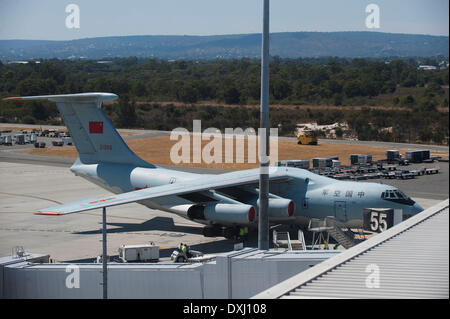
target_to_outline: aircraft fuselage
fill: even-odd
[[[398,191],[395,187],[377,183],[369,183],[341,181],[318,175],[302,169],[285,167],[286,173],[290,176],[290,181],[279,183],[271,183],[270,194],[293,200],[295,204],[295,210],[292,218],[281,220],[270,219],[270,223],[293,223],[306,226],[311,218],[324,218],[328,216],[333,216],[347,227],[356,228],[361,228],[364,208],[387,208],[402,209],[404,215],[413,215],[423,210],[420,206],[412,201],[388,200],[381,198],[384,191]],[[116,194],[147,188],[185,181],[201,179],[204,174],[198,174],[166,169],[161,167],[145,168],[120,164],[103,163],[86,165],[77,161],[71,168],[72,172]],[[176,214],[185,218],[189,218],[182,208],[191,205],[198,204],[198,200],[194,202],[182,196],[175,195],[138,202],[150,208],[161,210]],[[226,196],[222,196],[219,190],[206,195],[213,199],[225,203],[234,203]],[[204,224],[213,224],[213,221],[195,220]]]

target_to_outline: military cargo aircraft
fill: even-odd
[[[101,109],[102,102],[117,99],[117,95],[109,93],[80,93],[76,94],[18,97],[7,98],[4,100],[36,100],[43,99],[55,102],[69,131],[79,155],[71,168],[72,172],[110,191],[115,194],[101,198],[91,198],[39,210],[36,214],[47,215],[62,215],[136,202],[151,208],[173,213],[206,225],[204,229],[204,236],[219,236],[232,237],[239,226],[257,227],[259,169],[254,169],[218,174],[197,174],[167,169],[144,161],[131,151]],[[364,208],[387,208],[402,209],[404,217],[413,215],[423,210],[419,205],[397,188],[383,184],[340,181],[315,174],[303,169],[287,167],[271,167],[269,174],[270,187],[269,206],[269,223],[274,224],[282,223],[304,225],[312,218],[324,218],[332,215],[345,226],[352,228],[362,228]]]

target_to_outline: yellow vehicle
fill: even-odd
[[[304,132],[299,134],[298,137],[298,144],[307,145],[317,145],[318,143],[318,139],[314,133],[315,132],[310,131],[306,131]]]

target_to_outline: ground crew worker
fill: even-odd
[[[187,251],[186,245],[185,244],[181,244],[181,251],[184,252],[182,253],[186,255]]]
[[[248,237],[248,228],[246,225],[244,228],[244,237],[246,241]]]
[[[241,227],[239,233],[239,237],[242,238],[244,237],[244,228]]]

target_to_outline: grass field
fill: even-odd
[[[211,168],[235,170],[254,168],[258,167],[259,163],[248,163],[249,158],[246,151],[243,157],[236,157],[236,139],[234,145],[233,163],[225,163],[225,141],[221,140],[222,148],[222,159],[221,163],[212,163],[208,164],[203,161],[200,163],[175,163],[171,161],[170,155],[170,151],[177,141],[171,140],[169,136],[162,136],[158,137],[138,139],[126,141],[130,148],[139,156],[150,163],[159,164],[202,167]],[[343,165],[349,165],[349,154],[372,154],[373,160],[377,160],[385,158],[385,153],[389,148],[382,147],[342,144],[330,144],[322,143],[316,146],[299,145],[294,141],[280,140],[278,144],[278,160],[301,159],[309,159],[317,157],[325,157],[338,156]],[[72,157],[77,157],[77,152],[74,146],[65,146],[63,147],[53,147],[42,149],[33,149],[27,150],[27,153],[37,155]],[[448,153],[440,153],[436,152],[431,155],[448,157]],[[210,141],[202,141],[202,151],[209,142]],[[404,152],[412,149],[398,149],[404,156]],[[236,163],[238,158],[245,163]],[[192,138],[191,136],[190,145],[192,151]],[[245,143],[246,148],[247,150],[247,143]]]

